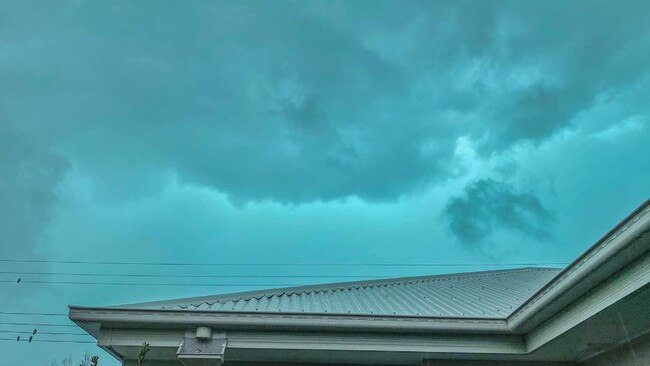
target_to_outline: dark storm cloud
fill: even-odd
[[[398,6],[393,2],[211,2],[184,4],[116,1],[43,4],[36,8],[24,1],[3,6],[0,27],[0,95],[3,110],[25,135],[37,131],[84,176],[92,177],[104,194],[124,199],[149,194],[162,187],[170,171],[183,182],[218,189],[237,201],[264,200],[298,203],[358,196],[367,200],[390,200],[447,177],[456,139],[463,135],[477,141],[480,154],[494,154],[522,141],[538,142],[571,125],[571,121],[599,95],[619,93],[648,73],[650,46],[645,18],[647,3],[572,2],[561,6],[536,2],[409,2]]]
[[[554,216],[541,202],[537,197],[529,193],[519,192],[508,184],[490,179],[483,179],[470,183],[465,187],[463,196],[452,198],[448,203],[445,210],[450,222],[449,226],[454,235],[463,242],[473,244],[483,241],[496,229],[504,229],[514,230],[537,239],[543,239],[549,236],[549,226]]]
[[[0,256],[28,258],[35,255],[35,244],[39,235],[43,235],[42,226],[48,221],[51,208],[56,198],[55,190],[66,172],[68,165],[65,159],[50,152],[40,150],[34,143],[15,131],[10,124],[0,124]]]

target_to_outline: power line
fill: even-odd
[[[289,286],[302,286],[302,284],[207,284],[185,283],[143,283],[121,282],[96,282],[74,281],[52,281],[30,280],[21,281],[20,283],[16,283],[16,281],[10,280],[0,280],[0,283],[10,283],[18,285],[27,284],[57,284],[80,285],[97,285],[120,286],[171,286],[194,287],[269,287],[282,286],[280,287]]]
[[[54,313],[34,312],[12,312],[0,311],[0,314],[5,315],[19,315],[40,316],[63,316],[67,317],[68,315],[69,314],[61,313]]]
[[[386,278],[386,276],[370,275],[177,275],[155,274],[136,274],[128,273],[124,274],[94,273],[80,273],[58,272],[32,272],[10,271],[0,271],[0,274],[22,275],[31,275],[56,276],[60,275],[71,276],[100,277],[136,277],[159,278]]]
[[[34,323],[14,322],[0,322],[0,324],[5,325],[23,326],[38,327],[69,327],[76,328],[79,326],[75,325],[63,324],[40,323]]]
[[[71,340],[65,340],[43,339],[33,339],[30,343],[69,343],[90,344],[96,344],[96,342],[94,341]],[[28,340],[24,340],[22,339],[18,341],[16,339],[8,338],[0,338],[0,341],[24,342],[28,342]]]
[[[46,332],[38,331],[37,334],[41,335],[60,335],[81,336],[89,336],[89,334],[84,333],[80,333],[58,332]],[[4,330],[0,330],[0,333],[11,334],[27,334],[31,335],[34,333],[31,331],[24,331]]]
[[[116,265],[132,265],[155,266],[223,266],[227,267],[232,266],[285,267],[460,267],[481,266],[485,267],[490,266],[531,266],[554,265],[565,265],[569,262],[548,262],[526,263],[226,263],[222,262],[218,263],[193,263],[171,262],[135,262],[113,261],[93,261],[71,260],[48,260],[26,259],[6,259],[0,259],[0,262],[19,263],[45,263],[68,264]]]

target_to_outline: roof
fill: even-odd
[[[120,306],[117,308],[229,312],[337,314],[419,316],[455,318],[493,318],[504,319],[556,276],[561,269],[528,267],[516,269],[400,278],[327,284],[264,290]]]

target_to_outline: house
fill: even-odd
[[[98,345],[128,365],[137,365],[137,355],[144,341],[151,346],[144,365],[270,365],[346,364],[450,366],[481,365],[586,365],[650,365],[650,203],[649,199],[564,269],[530,268],[329,284],[248,292],[110,307],[70,306],[69,318],[97,339]]]

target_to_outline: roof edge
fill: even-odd
[[[634,243],[635,239],[650,230],[650,197],[606,233],[561,271],[550,281],[524,302],[507,317],[510,327],[514,330],[521,330],[522,326],[542,309],[551,305],[562,296],[568,294],[575,285],[587,281],[594,282],[589,284],[592,289],[601,282],[590,279],[589,275],[601,266],[605,264],[622,251]],[[623,268],[626,263],[620,263],[617,268],[612,268],[610,272],[615,272]],[[575,300],[583,293],[570,293],[571,297]]]
[[[227,329],[232,328],[243,329],[261,329],[316,330],[329,331],[333,330],[348,331],[421,333],[437,332],[458,333],[513,334],[505,318],[464,318],[396,315],[309,313],[266,313],[202,311],[139,309],[70,306],[69,319],[79,325],[90,323],[101,323],[102,327],[108,325],[118,325],[130,327],[157,327],[163,322],[166,326],[184,328],[191,326],[207,325]]]

